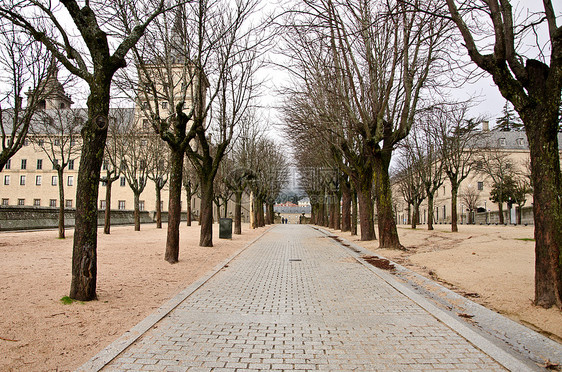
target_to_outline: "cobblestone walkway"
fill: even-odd
[[[297,225],[278,225],[245,251],[181,304],[104,369],[110,371],[148,370],[183,371],[319,370],[324,371],[430,371],[439,370],[488,371],[505,370],[500,365],[408,298],[398,292],[366,267],[355,260],[348,250],[310,227]]]

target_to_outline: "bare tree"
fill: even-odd
[[[474,169],[481,147],[480,139],[484,134],[475,128],[479,125],[480,119],[471,119],[467,118],[469,106],[465,103],[454,103],[452,104],[447,104],[437,108],[433,113],[436,125],[436,134],[440,139],[441,143],[440,152],[440,157],[442,166],[451,186],[451,228],[452,232],[458,232],[458,217],[457,206],[459,189],[462,183]]]
[[[59,238],[64,240],[65,236],[64,202],[65,204],[64,181],[64,170],[69,166],[74,169],[74,163],[79,154],[81,148],[80,137],[80,129],[86,116],[86,112],[80,109],[60,108],[54,108],[49,110],[43,110],[36,115],[30,128],[31,140],[36,145],[46,154],[53,167],[57,172],[57,180],[59,192],[59,213],[58,222]]]
[[[166,10],[164,0],[147,0],[108,2],[104,1],[88,1],[82,6],[75,0],[64,0],[60,2],[46,2],[31,0],[5,0],[0,5],[0,16],[26,32],[32,38],[42,43],[49,51],[70,73],[79,77],[88,85],[90,93],[87,101],[88,115],[81,132],[83,141],[77,187],[76,217],[73,252],[72,279],[69,297],[79,300],[88,301],[96,298],[97,261],[97,201],[101,168],[107,134],[111,83],[115,72],[126,65],[125,55],[139,40],[152,20]],[[60,19],[68,14],[73,21],[73,25],[60,23]]]
[[[125,108],[117,108],[110,111],[109,125],[103,164],[102,165],[102,172],[105,171],[105,175],[101,176],[102,185],[106,186],[104,220],[104,234],[110,234],[111,226],[111,204],[112,186],[114,182],[120,179],[122,173],[121,156],[121,149],[120,145],[123,132],[123,127],[128,120],[132,120],[130,111]]]
[[[446,0],[452,18],[463,37],[466,49],[471,60],[482,70],[490,74],[503,97],[512,103],[523,122],[529,144],[532,168],[535,230],[535,304],[547,308],[554,306],[562,308],[562,261],[559,256],[562,246],[562,201],[559,197],[562,193],[562,183],[557,134],[559,127],[562,85],[562,27],[557,25],[557,15],[551,0],[543,0],[543,11],[534,13],[526,19],[520,21],[515,18],[510,1],[502,0],[479,1],[475,0],[466,1],[459,5],[453,0]],[[528,35],[542,26],[547,29],[547,40],[541,40],[540,34]],[[522,42],[527,35],[535,48],[528,48],[529,42]],[[479,22],[487,18],[491,23]],[[490,37],[482,37],[484,32]]]
[[[139,70],[139,85],[135,88],[145,116],[156,131],[170,145],[170,195],[168,231],[165,259],[171,263],[177,262],[179,257],[179,226],[181,214],[181,189],[184,155],[186,152],[200,179],[201,208],[200,215],[201,230],[200,246],[212,246],[212,220],[213,182],[220,162],[229,147],[234,128],[249,107],[255,92],[254,70],[259,67],[257,47],[262,41],[259,27],[249,27],[249,19],[258,4],[256,0],[241,2],[234,5],[221,0],[207,1],[200,0],[177,7],[176,11],[156,22],[151,32],[151,41],[135,49],[135,56]]]
[[[417,125],[410,136],[406,141],[408,145],[409,149],[416,158],[417,170],[421,182],[424,188],[424,193],[428,202],[428,218],[427,222],[428,226],[428,230],[433,230],[434,210],[434,202],[435,194],[442,185],[445,179],[444,168],[441,156],[442,137],[438,135],[438,130],[435,126],[435,119],[430,110],[424,112],[419,116],[419,120]]]
[[[485,174],[492,182],[492,200],[498,204],[499,220],[499,224],[504,224],[503,203],[509,200],[511,189],[512,191],[513,176],[516,171],[515,166],[508,153],[499,150],[495,144],[489,144],[489,147],[484,149],[478,157],[478,164],[479,170]]]
[[[199,178],[195,170],[188,159],[184,162],[183,183],[186,192],[187,212],[187,226],[191,226],[192,220],[192,203],[193,197],[199,193]]]
[[[2,23],[0,27],[0,78],[2,85],[0,92],[0,125],[2,145],[0,156],[0,172],[4,167],[9,159],[23,146],[34,114],[44,107],[45,101],[53,91],[51,81],[56,78],[56,66],[52,61],[50,54],[41,44],[29,39],[27,35],[20,32],[9,25]],[[27,87],[27,106],[23,105],[23,93]]]
[[[474,214],[477,208],[477,205],[480,199],[480,190],[472,184],[468,184],[470,185],[464,187],[460,194],[462,200],[464,204],[467,208],[469,213],[468,218],[468,224],[474,224]],[[460,212],[464,214],[464,210]]]
[[[149,168],[149,163],[152,155],[149,148],[149,141],[150,137],[146,135],[134,130],[136,122],[132,121],[130,126],[124,126],[124,131],[120,137],[121,159],[121,165],[122,173],[134,195],[134,231],[140,231],[140,197],[146,186],[148,178]]]
[[[149,135],[145,138],[148,142],[148,159],[149,157],[147,177],[154,182],[156,199],[156,225],[158,229],[162,228],[162,190],[167,184],[169,176],[169,149],[165,143],[159,136],[153,135]]]

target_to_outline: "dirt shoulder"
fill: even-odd
[[[180,263],[171,265],[163,260],[167,228],[156,229],[155,225],[142,225],[140,232],[134,232],[132,226],[112,227],[111,235],[105,235],[100,231],[98,238],[98,300],[85,303],[76,302],[66,306],[59,300],[68,294],[71,280],[72,231],[67,231],[67,240],[57,239],[57,231],[0,233],[0,344],[0,371],[59,371],[74,370],[129,329],[147,316],[169,299],[265,231],[265,228],[252,230],[243,225],[243,236],[234,235],[232,240],[218,239],[218,225],[214,225],[214,247],[198,247],[199,227],[196,222],[192,227],[180,226]]]

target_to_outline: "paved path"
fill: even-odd
[[[103,369],[108,371],[149,370],[183,371],[315,370],[330,371],[431,371],[437,370],[490,371],[505,370],[501,365],[409,298],[399,292],[368,267],[355,259],[352,251],[310,227],[297,225],[277,225],[178,306]]]

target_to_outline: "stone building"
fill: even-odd
[[[461,184],[458,194],[457,206],[458,224],[465,224],[470,221],[479,224],[493,224],[499,222],[498,205],[490,200],[493,183],[492,179],[483,171],[473,170]],[[505,154],[514,167],[517,174],[522,177],[526,174],[530,174],[529,165],[530,159],[527,138],[524,131],[490,131],[486,122],[483,126],[483,141],[481,145],[482,153],[489,151],[496,151],[501,154]],[[451,184],[445,176],[445,181],[436,193],[434,203],[434,224],[451,223]],[[396,220],[398,224],[408,224],[407,206],[399,190],[394,186],[393,195],[395,206]],[[528,194],[522,210],[522,223],[533,224],[532,207],[532,194]],[[502,203],[505,223],[516,223],[516,210],[515,205],[509,210],[507,203]],[[426,224],[428,219],[427,198],[420,205],[419,224]],[[464,193],[470,193],[476,200],[475,210],[471,211],[463,197]],[[558,133],[558,138],[560,153],[562,157],[562,133]]]

